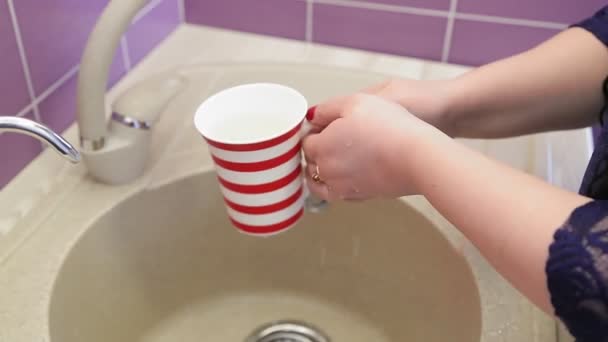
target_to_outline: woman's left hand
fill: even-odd
[[[352,96],[337,98],[318,105],[309,111],[309,119],[315,128],[312,134],[305,138],[303,148],[308,164],[307,168],[308,184],[312,193],[325,200],[359,200],[377,197],[396,197],[418,193],[410,173],[418,140],[441,136],[448,138],[437,129],[416,117],[398,104],[375,95],[357,94]]]

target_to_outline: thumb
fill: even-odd
[[[339,97],[327,101],[312,107],[308,111],[306,117],[312,125],[318,128],[324,128],[337,119],[343,117],[348,97]]]

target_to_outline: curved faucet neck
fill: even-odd
[[[104,10],[90,35],[82,57],[78,82],[78,125],[80,133],[81,146],[86,149],[95,150],[103,148],[107,132],[105,112],[105,94],[111,65],[122,37],[136,14],[150,0],[111,0]]]
[[[0,131],[4,131],[15,132],[25,134],[47,143],[51,146],[61,155],[75,164],[80,161],[80,154],[73,146],[62,137],[45,126],[28,119],[17,117],[4,117],[0,116]]]

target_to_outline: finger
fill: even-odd
[[[320,170],[318,165],[314,163],[311,163],[306,165],[306,173],[309,177],[312,182],[321,185],[325,185],[327,188],[325,181],[321,175]]]
[[[319,134],[312,134],[305,137],[302,142],[302,149],[304,154],[305,160],[309,163],[313,163],[318,158],[320,149],[319,146]]]
[[[309,154],[305,153],[303,153],[303,155],[305,162],[306,165],[313,164],[314,164],[314,160]]]
[[[321,173],[321,172],[315,163],[307,165],[306,171],[306,182],[311,193],[321,199],[330,202],[341,200],[344,199],[340,192],[331,185],[331,183],[328,183]],[[313,176],[317,173],[318,178]]]
[[[313,180],[311,175],[307,170],[306,175],[306,184],[311,193],[312,194],[322,200],[330,201],[330,195],[328,186],[324,183],[318,183]]]
[[[312,124],[310,129],[307,134],[308,135],[321,133],[325,127],[317,126],[313,124]]]
[[[313,179],[315,175],[318,175],[318,177],[321,177],[320,172],[318,165],[313,162],[306,165],[306,173],[311,176],[311,179]],[[319,179],[323,180],[322,178]]]
[[[344,97],[337,97],[310,108],[307,113],[307,118],[313,126],[320,128],[324,128],[337,119],[343,117],[345,108],[348,102],[350,97],[346,96]]]

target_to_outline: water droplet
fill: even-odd
[[[324,266],[326,261],[327,251],[325,247],[321,247],[320,256],[320,266],[322,267]]]
[[[359,236],[353,236],[352,240],[353,242],[352,254],[353,258],[354,258],[358,257],[360,249],[360,244],[361,240]]]

